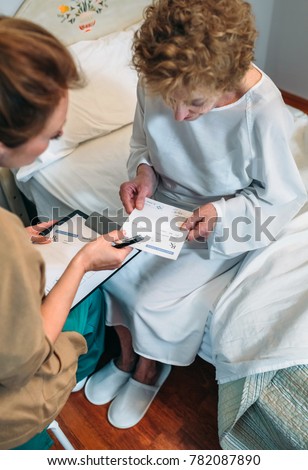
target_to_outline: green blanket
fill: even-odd
[[[276,371],[258,374],[224,384],[219,385],[218,421],[220,444],[223,449],[273,450],[280,449],[288,450],[293,449],[308,450],[308,365],[300,365]]]

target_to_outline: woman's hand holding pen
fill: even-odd
[[[81,281],[85,273],[89,271],[96,271],[108,269],[115,269],[120,267],[126,257],[133,248],[125,247],[118,249],[114,248],[112,242],[116,241],[122,238],[123,234],[117,231],[113,231],[94,240],[86,243],[80,251],[75,255],[58,281],[49,293],[43,300],[41,310],[45,333],[52,342],[56,340],[62,329]]]
[[[111,243],[112,242],[121,240],[124,234],[120,231],[113,231],[88,243],[80,250],[72,261],[78,256],[78,263],[82,262],[84,266],[84,272],[118,268],[132,249],[128,247],[124,247],[119,250],[115,249]],[[47,222],[41,222],[36,225],[26,227],[26,230],[30,237],[32,243],[39,244],[47,244],[51,242],[49,235],[45,236],[39,234],[44,230],[52,226],[57,222],[54,219]]]
[[[114,231],[99,237],[95,240],[88,243],[76,254],[72,261],[73,264],[78,264],[82,266],[85,272],[92,271],[96,271],[108,269],[115,269],[120,267],[127,255],[131,252],[132,248],[128,247],[124,247],[120,249],[115,249],[111,242],[120,240],[123,236],[122,232],[118,231]]]

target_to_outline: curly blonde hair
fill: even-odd
[[[200,87],[213,94],[236,90],[250,66],[254,56],[254,46],[257,33],[250,4],[242,0],[153,0],[153,4],[144,10],[144,21],[140,28],[136,31],[133,44],[133,63],[145,86],[152,92],[161,94],[165,100],[177,89],[184,87],[187,91],[193,91]]]

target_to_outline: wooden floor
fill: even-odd
[[[133,428],[122,430],[113,427],[107,420],[107,412],[109,404],[98,406],[89,403],[85,397],[83,391],[72,393],[57,420],[61,428],[71,442],[75,449],[82,450],[108,449],[117,450],[215,450],[221,449],[219,445],[217,427],[217,386],[214,376],[214,368],[198,357],[193,364],[187,367],[173,367],[171,373],[156,397],[144,418]],[[56,440],[52,450],[63,449],[60,443]],[[105,355],[104,361],[109,360]]]

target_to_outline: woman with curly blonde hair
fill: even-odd
[[[198,353],[215,365],[215,356],[204,356],[200,349],[207,321],[215,318],[214,306],[223,290],[236,273],[247,252],[268,245],[282,228],[298,211],[306,199],[306,194],[290,150],[289,139],[292,127],[292,119],[276,86],[253,62],[254,45],[257,34],[250,4],[242,0],[156,0],[145,11],[144,22],[136,33],[133,46],[133,62],[140,76],[137,94],[138,99],[128,164],[129,180],[121,185],[120,192],[123,204],[128,213],[143,208],[146,196],[193,212],[183,225],[188,232],[187,240],[177,260],[172,261],[142,252],[131,265],[115,279],[105,284],[108,324],[114,325],[120,339],[121,355],[91,377],[86,386],[86,395],[91,402],[101,404],[113,400],[108,411],[108,419],[115,427],[126,428],[135,425],[144,415],[169,373],[172,365],[190,365]],[[210,338],[214,347],[216,338]]]

